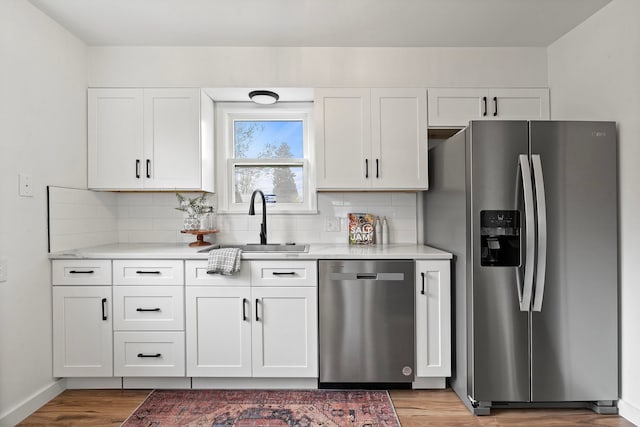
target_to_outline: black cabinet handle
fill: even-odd
[[[494,111],[493,115],[494,117],[498,115],[498,110],[497,97],[493,97],[494,107]]]
[[[368,163],[368,159],[365,159],[365,178],[369,179]]]
[[[146,178],[151,178],[150,171],[150,159],[146,159]]]
[[[101,302],[102,306],[102,320],[105,321],[107,320],[106,308],[107,298],[102,298]]]
[[[259,299],[256,299],[255,302],[256,320],[256,321],[260,321],[258,307],[259,309]]]
[[[159,275],[162,273],[159,271],[143,271],[140,270],[136,271],[136,274],[148,274]]]
[[[243,297],[242,304],[242,319],[243,321],[247,321],[246,308],[246,304],[247,306],[248,300],[244,298]]]
[[[137,179],[141,178],[140,177],[140,159],[136,159],[135,166],[135,174]]]
[[[425,273],[423,272],[421,272],[422,281],[422,285],[421,294],[424,295],[425,295]]]
[[[161,353],[151,354],[147,354],[139,353],[138,352],[137,357],[142,358],[158,358],[162,356]]]
[[[159,312],[162,310],[159,308],[154,308],[150,309],[142,308],[136,308],[136,311],[139,312]]]
[[[88,270],[84,271],[76,270],[70,270],[69,273],[72,274],[94,274],[94,270]]]
[[[379,178],[379,159],[376,159],[376,178]]]
[[[272,275],[280,276],[283,275],[295,275],[296,273],[292,271],[290,272],[272,272]]]
[[[487,98],[486,96],[482,98],[483,100],[483,112],[482,116],[487,116]]]

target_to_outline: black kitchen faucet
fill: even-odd
[[[262,221],[260,231],[260,245],[267,245],[267,230],[266,207],[266,200],[264,194],[261,190],[254,190],[251,197],[249,211],[249,215],[255,215],[255,199],[256,193],[259,193],[262,199],[263,208],[262,211]]]

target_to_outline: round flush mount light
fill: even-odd
[[[264,90],[255,90],[250,92],[249,93],[249,97],[254,103],[266,105],[273,104],[277,102],[279,98],[278,94],[272,91]]]

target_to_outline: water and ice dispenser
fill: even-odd
[[[481,266],[520,266],[521,252],[519,211],[515,210],[484,210],[480,212],[480,242]]]

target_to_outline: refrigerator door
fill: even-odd
[[[539,155],[546,193],[546,277],[542,301],[537,294],[533,304],[541,304],[541,312],[532,312],[532,402],[566,401],[597,401],[616,400],[618,395],[617,264],[617,157],[615,124],[608,122],[565,122],[539,121],[530,124],[532,156]]]
[[[525,213],[517,199],[517,188],[521,179],[518,175],[520,155],[528,155],[528,123],[523,121],[472,121],[467,132],[467,206],[471,231],[468,244],[469,248],[466,262],[468,267],[467,288],[468,320],[468,389],[471,397],[479,402],[500,401],[528,401],[530,397],[528,331],[529,312],[520,310],[517,276],[521,274],[525,257]],[[519,239],[505,240],[503,234],[511,232],[499,221],[506,221],[510,218],[519,219]],[[519,245],[518,253],[504,258],[505,262],[491,256],[493,252],[499,256],[505,245]],[[491,228],[491,223],[499,225]]]

